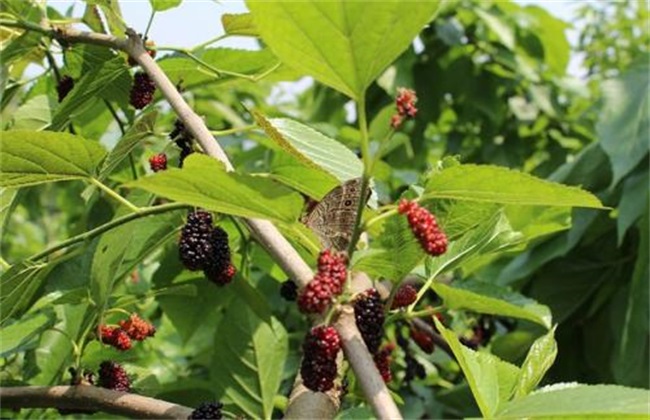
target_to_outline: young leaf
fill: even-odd
[[[153,10],[157,12],[164,11],[178,6],[181,4],[182,0],[149,0]]]
[[[172,168],[130,183],[131,187],[140,188],[176,201],[222,213],[245,217],[254,217],[290,223],[298,219],[304,202],[297,193],[269,179],[226,172],[219,162],[210,157],[193,154],[186,159],[183,170]]]
[[[584,385],[572,383],[574,384],[556,384],[543,388],[536,392],[523,398],[512,401],[502,406],[495,416],[501,419],[523,419],[553,418],[572,419],[599,418],[624,418],[646,418],[650,410],[650,393],[645,389],[630,388],[614,385]]]
[[[20,320],[2,329],[2,339],[0,342],[0,357],[6,357],[16,352],[21,352],[33,347],[36,335],[53,324],[53,313],[39,313]]]
[[[439,7],[440,1],[414,2],[387,1],[379,2],[355,2],[337,1],[325,2],[312,0],[297,2],[269,2],[247,1],[247,5],[255,20],[255,24],[263,39],[280,59],[288,65],[357,100],[362,96],[366,88],[380,75],[382,71],[406,49],[421,30],[434,16]]]
[[[259,34],[254,24],[253,17],[250,13],[232,14],[227,13],[222,15],[221,20],[225,33],[229,35],[252,36],[257,37]]]
[[[520,369],[488,353],[474,351],[461,344],[456,336],[452,331],[445,329],[441,322],[434,317],[436,327],[449,345],[467,380],[484,418],[493,418],[499,407],[509,399],[520,373]]]
[[[14,265],[0,277],[0,288],[3,292],[0,296],[0,324],[4,323],[8,318],[15,317],[19,317],[29,308],[42,284],[46,275],[54,265],[52,261],[49,265],[41,264],[37,264],[19,263]]]
[[[543,180],[524,173],[497,166],[467,164],[450,167],[433,174],[427,182],[423,198],[428,199],[446,198],[471,201],[526,205],[600,208],[604,208],[598,199],[588,192],[576,187],[571,187]]]
[[[363,169],[360,159],[349,149],[337,141],[328,137],[312,128],[290,119],[282,118],[267,119],[259,113],[254,113],[256,120],[269,137],[277,143],[283,150],[292,155],[307,166],[315,167],[334,175],[339,181],[343,182],[362,176]]]
[[[471,280],[459,280],[449,285],[441,283],[433,283],[433,289],[444,301],[446,306],[451,309],[466,309],[482,313],[526,319],[549,328],[551,327],[551,314],[549,308],[506,288],[483,282]]]
[[[282,324],[275,318],[269,316],[264,320],[244,302],[233,301],[225,310],[223,319],[215,333],[216,338],[211,367],[212,380],[217,389],[217,393],[227,405],[232,404],[247,417],[271,419],[273,407],[273,400],[279,387],[288,350],[288,336]],[[264,308],[270,316],[268,305]]]
[[[0,187],[21,187],[43,183],[86,178],[90,177],[105,154],[103,147],[99,143],[86,140],[81,137],[65,133],[21,131],[10,131],[3,133],[0,142]]]
[[[521,368],[521,375],[516,386],[514,398],[520,398],[529,394],[541,381],[548,370],[552,365],[557,355],[557,344],[554,337],[555,327],[553,327],[548,333],[538,339],[533,343]]]

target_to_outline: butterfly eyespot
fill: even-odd
[[[344,204],[347,208],[347,206],[351,206],[353,204],[352,200],[345,200]]]

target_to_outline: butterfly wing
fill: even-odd
[[[326,195],[321,202],[317,204],[307,216],[305,224],[314,231],[319,238],[324,248],[333,248],[340,251],[347,250],[350,243],[356,219],[358,201],[361,191],[361,177],[347,181],[342,185],[335,188]]]

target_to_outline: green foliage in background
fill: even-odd
[[[257,38],[260,50],[246,51],[220,47],[217,40],[191,48],[157,45],[156,61],[211,130],[236,167],[230,173],[217,161],[196,152],[178,169],[179,151],[169,139],[176,117],[160,94],[140,112],[128,105],[133,72],[123,54],[94,45],[62,45],[38,33],[2,25],[0,188],[2,271],[0,282],[1,386],[67,384],[69,366],[95,369],[103,359],[119,360],[134,377],[134,392],[190,406],[216,398],[231,412],[255,419],[281,417],[297,371],[307,320],[277,292],[286,275],[246,230],[239,216],[272,220],[312,267],[320,246],[314,234],[300,223],[305,198],[319,200],[339,183],[364,175],[373,177],[374,194],[362,220],[370,241],[352,256],[352,268],[399,286],[405,279],[421,284],[418,303],[388,316],[386,340],[396,341],[412,318],[423,317],[447,340],[450,355],[437,348],[432,355],[410,346],[426,377],[406,381],[404,351],[393,353],[394,378],[389,386],[405,418],[529,418],[640,417],[648,414],[649,220],[649,125],[648,13],[645,1],[581,5],[572,26],[581,33],[574,51],[565,37],[570,25],[541,8],[503,1],[247,2],[250,13],[220,17],[226,34]],[[238,275],[230,286],[218,289],[199,273],[186,271],[178,260],[178,233],[190,208],[210,209],[227,233]],[[41,2],[11,0],[1,3],[2,19],[37,25],[47,19],[63,23],[79,18],[92,30],[122,36],[126,27],[117,1],[91,2],[65,16]],[[434,214],[450,239],[448,253],[436,258],[426,256],[393,205],[401,198],[416,198]],[[156,324],[157,334],[124,354],[101,344],[94,337],[97,324],[118,322],[117,309],[138,313]],[[416,90],[418,115],[393,133],[394,96],[400,86]],[[372,417],[353,373],[349,371],[350,391],[343,401],[339,418]],[[314,81],[291,100],[277,101],[278,83],[308,76]],[[168,154],[170,169],[153,175],[146,159],[162,151]],[[75,87],[61,103],[57,102],[56,82],[63,74],[75,78]],[[566,73],[571,56],[580,52],[587,72],[582,80]],[[467,345],[485,321],[494,331],[476,350]],[[182,0],[150,0],[152,10],[172,14]],[[1,413],[13,417],[58,417],[55,409]],[[35,63],[41,72],[31,79],[24,70]]]

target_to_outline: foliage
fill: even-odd
[[[282,415],[300,363],[300,344],[309,323],[278,292],[287,275],[247,230],[242,217],[271,220],[312,267],[319,250],[317,237],[302,224],[303,200],[320,200],[338,184],[361,176],[373,179],[373,196],[358,223],[368,236],[351,256],[351,268],[398,287],[404,280],[420,284],[417,303],[388,313],[385,340],[400,342],[403,327],[421,317],[445,339],[449,353],[438,347],[432,355],[404,345],[394,352],[392,391],[405,418],[641,416],[648,412],[648,182],[648,101],[647,8],[640,1],[631,22],[623,5],[584,5],[577,16],[585,20],[579,46],[590,74],[583,82],[566,73],[572,51],[563,31],[569,26],[540,7],[470,0],[451,2],[246,2],[251,13],[221,16],[226,34],[252,36],[260,41],[258,51],[241,51],[207,43],[192,49],[158,46],[156,62],[210,128],[234,164],[234,171],[196,150],[178,167],[152,174],[146,160],[163,151],[175,167],[181,151],[169,139],[177,118],[160,94],[140,112],[128,105],[133,72],[124,54],[105,47],[55,40],[33,28],[48,19],[62,24],[80,17],[90,30],[123,36],[126,27],[117,2],[86,1],[84,16],[66,16],[39,2],[13,0],[2,3],[2,133],[0,153],[0,218],[3,248],[0,305],[2,386],[63,384],[69,382],[68,367],[96,370],[102,360],[119,360],[134,377],[135,392],[191,406],[210,399],[224,402],[226,412],[253,418],[274,418]],[[237,274],[231,285],[218,287],[182,267],[178,257],[177,235],[190,208],[208,209],[227,232]],[[450,240],[446,254],[427,257],[394,205],[401,198],[416,199],[434,214]],[[136,312],[156,325],[157,334],[123,354],[97,341],[97,325],[118,323],[122,312]],[[416,89],[418,114],[396,131],[389,126],[398,86]],[[340,419],[371,416],[355,375],[350,372],[350,393],[343,399]],[[290,104],[268,101],[277,83],[305,76],[314,82]],[[62,75],[72,75],[76,85],[59,104],[55,85]],[[424,378],[405,378],[408,352],[424,367]],[[181,0],[151,0],[152,11],[172,13]],[[51,410],[19,413],[20,417],[57,415]],[[30,63],[43,72],[31,80],[25,71]],[[609,27],[621,32],[620,40],[610,36]],[[345,292],[339,302],[354,298]]]

